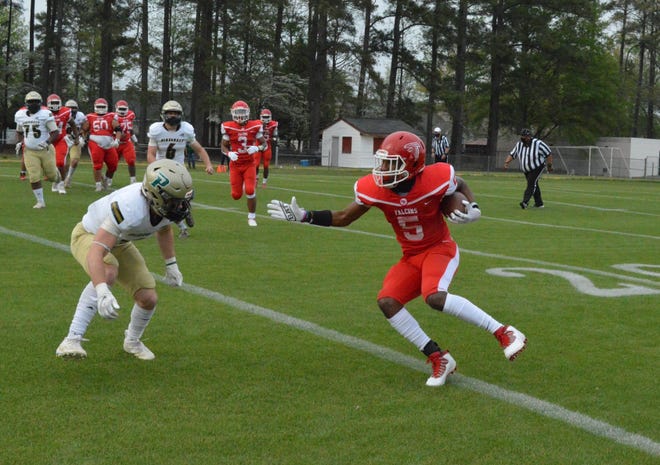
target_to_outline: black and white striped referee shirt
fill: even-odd
[[[530,172],[545,164],[546,158],[551,154],[551,150],[547,144],[540,139],[532,138],[529,146],[525,146],[523,142],[519,141],[510,152],[511,158],[519,160],[520,169],[525,173]]]

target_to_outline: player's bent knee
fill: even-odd
[[[389,297],[380,298],[377,302],[379,307],[386,318],[390,318],[396,314],[403,306],[403,305],[393,298]]]
[[[430,295],[426,300],[426,303],[431,307],[439,311],[443,311],[447,295],[447,291],[440,291]]]
[[[134,296],[134,300],[137,305],[146,310],[152,310],[156,307],[158,300],[157,293],[155,289],[150,289],[142,288],[135,292]]]

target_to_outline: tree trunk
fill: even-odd
[[[107,98],[110,107],[113,98],[112,93],[112,77],[113,49],[111,27],[103,27],[100,32],[101,40],[100,62],[99,73],[99,97]],[[112,0],[103,0],[102,18],[112,18]]]
[[[503,73],[501,57],[502,51],[501,36],[503,33],[503,5],[502,0],[498,0],[493,10],[492,25],[491,54],[491,74],[490,93],[489,116],[487,136],[487,155],[491,157],[495,157],[497,153],[498,136],[499,128],[499,112],[501,85]]]
[[[393,38],[391,54],[390,71],[387,93],[386,110],[386,118],[393,118],[395,114],[394,100],[396,93],[396,82],[399,64],[399,55],[401,44],[401,37],[402,33],[400,27],[402,11],[402,0],[397,0],[393,31]]]
[[[148,78],[149,74],[149,23],[148,18],[149,4],[148,0],[142,0],[141,11],[142,9],[141,26],[141,41],[140,48],[141,52],[140,65],[141,70],[140,93],[139,97],[141,110],[138,123],[140,140],[146,142],[147,127],[148,121],[149,89],[149,82]]]
[[[161,100],[163,103],[171,99],[171,27],[172,4],[172,0],[163,0],[163,13],[164,17],[163,22],[163,27],[162,54],[163,54],[161,90]]]
[[[464,139],[464,124],[465,88],[466,58],[467,27],[468,9],[468,0],[460,0],[457,25],[457,45],[455,65],[454,94],[454,108],[452,116],[452,129],[450,151],[453,155],[463,153]]]
[[[210,74],[212,48],[213,18],[214,0],[202,0],[197,2],[197,15],[194,48],[194,63],[191,99],[191,123],[200,135],[199,139],[203,145],[208,145],[209,139],[208,122],[209,108],[204,97],[209,95],[211,89]]]
[[[364,12],[365,16],[363,33],[363,37],[360,58],[358,85],[356,104],[356,116],[363,117],[364,115],[366,103],[365,89],[366,85],[366,76],[371,64],[370,44],[371,22],[371,15],[373,8],[372,0],[366,0],[364,3]]]

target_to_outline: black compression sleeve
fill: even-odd
[[[317,210],[307,211],[307,214],[303,220],[303,222],[308,222],[315,225],[322,226],[332,226],[332,212],[329,210],[323,210],[319,211]]]

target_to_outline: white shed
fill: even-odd
[[[322,166],[360,168],[372,168],[374,164],[374,154],[386,136],[393,132],[400,131],[408,131],[416,134],[423,138],[422,134],[410,125],[400,120],[369,118],[341,118],[322,131],[321,162]]]
[[[606,161],[609,161],[610,171],[611,176],[630,178],[656,176],[660,175],[660,139],[603,137],[596,142]]]

